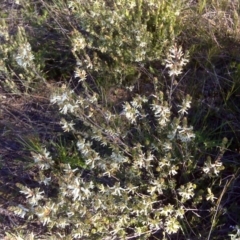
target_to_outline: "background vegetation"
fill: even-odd
[[[108,1],[14,0],[0,3],[0,193],[0,238],[5,239],[204,239],[240,239],[239,173],[240,149],[240,49],[240,5],[238,0],[201,0],[197,1],[155,0]]]

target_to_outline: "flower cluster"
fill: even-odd
[[[166,65],[166,66],[169,70],[169,76],[177,76],[181,74],[184,66],[188,63],[188,54],[183,55],[182,49],[181,45],[179,48],[177,45],[174,45],[170,48],[165,61]]]

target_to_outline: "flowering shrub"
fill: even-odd
[[[179,17],[182,7],[181,1],[157,1],[153,0],[147,1],[137,1],[133,0],[129,1],[120,0],[115,2],[102,0],[97,2],[93,0],[89,1],[69,1],[68,6],[75,19],[82,24],[72,32],[73,53],[78,61],[78,66],[83,66],[87,68],[89,72],[97,78],[97,81],[107,83],[116,84],[126,83],[126,81],[135,81],[135,75],[138,75],[137,64],[141,64],[162,58],[167,47],[173,43],[176,35],[178,35],[180,26]]]
[[[87,83],[85,71],[83,67],[80,81],[84,90],[78,95],[69,89],[60,90],[51,97],[51,102],[58,105],[63,116],[61,123],[64,131],[72,132],[77,138],[76,143],[77,148],[85,162],[86,167],[73,169],[69,164],[61,164],[58,171],[49,152],[45,148],[39,154],[33,153],[33,158],[40,171],[38,182],[43,187],[32,189],[20,184],[18,186],[27,199],[27,205],[15,207],[15,213],[22,217],[26,216],[30,219],[38,218],[40,222],[61,238],[70,237],[74,239],[128,239],[139,237],[145,239],[149,236],[157,234],[163,238],[167,236],[184,230],[184,223],[187,212],[191,211],[202,201],[208,201],[214,204],[215,198],[209,186],[200,186],[205,184],[207,175],[211,172],[213,180],[222,168],[221,161],[213,163],[209,160],[204,166],[198,166],[197,145],[194,140],[195,136],[192,127],[188,125],[186,115],[190,106],[190,97],[186,96],[179,108],[179,116],[173,114],[168,99],[159,89],[159,83],[155,81],[155,92],[148,97],[133,94],[131,101],[124,103],[120,113],[113,112],[104,104],[99,94],[91,89]],[[199,200],[199,196],[195,196],[196,188],[201,188],[206,194],[206,199]],[[57,186],[57,196],[52,196],[46,193]],[[178,72],[170,75],[176,77],[181,71],[180,66]],[[183,62],[183,56],[181,52],[179,62]],[[197,218],[201,213],[190,216]],[[201,173],[201,178],[194,177]],[[175,46],[177,52],[181,51]],[[172,65],[168,65],[171,71]]]
[[[57,155],[50,149],[43,147],[41,151],[32,152],[33,161],[39,170],[34,179],[39,183],[35,189],[19,183],[17,186],[26,198],[26,202],[10,208],[19,216],[42,224],[52,236],[64,239],[146,239],[151,236],[163,239],[169,238],[174,239],[175,233],[185,238],[193,232],[202,220],[217,214],[219,201],[212,186],[218,181],[223,166],[221,161],[227,142],[224,138],[217,158],[205,157],[201,152],[195,138],[193,126],[189,125],[187,119],[191,103],[191,96],[187,95],[178,102],[173,99],[177,80],[189,58],[176,43],[179,25],[178,21],[181,10],[181,1],[159,1],[155,0],[143,1],[102,1],[74,1],[66,2],[57,1],[48,5],[43,0],[40,6],[47,6],[43,15],[51,15],[51,20],[56,18],[57,31],[64,31],[61,9],[68,19],[73,19],[68,37],[71,43],[71,50],[77,62],[73,78],[79,84],[79,89],[65,88],[55,88],[50,100],[51,104],[56,104],[62,117],[60,123],[64,132],[70,133],[75,139],[74,147],[79,152],[63,161],[59,158],[66,156],[66,151],[60,149],[63,153]],[[8,36],[3,25],[4,47],[0,47],[1,55],[5,61],[1,66],[1,70],[5,75],[12,74],[6,66],[7,58],[11,55],[10,61],[17,75],[27,90],[35,79],[43,79],[37,63],[41,56],[35,56],[23,28],[18,28],[17,40]],[[106,103],[105,94],[101,87],[106,83],[128,87],[130,98],[123,102],[119,110],[112,108]],[[152,69],[155,75],[146,79],[154,85],[151,94],[139,93],[135,83],[142,77],[141,68],[147,72],[155,62],[164,64],[167,70],[159,73],[159,69]],[[13,80],[4,82],[14,90],[18,89]],[[166,81],[165,91],[161,81],[164,77]],[[30,1],[22,0],[22,4]],[[205,218],[206,212],[211,214]]]

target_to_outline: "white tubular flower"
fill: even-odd
[[[158,118],[159,125],[163,127],[166,126],[167,122],[169,121],[170,111],[169,107],[161,105],[156,104],[152,104],[151,107],[151,108],[153,111],[156,118]]]
[[[77,35],[79,36],[74,36],[76,37],[72,39],[73,50],[74,52],[79,50],[80,49],[84,49],[87,45],[87,44],[84,37],[79,34]]]
[[[193,128],[191,125],[189,128],[183,127],[179,127],[179,130],[177,136],[177,140],[178,138],[181,142],[185,143],[190,142],[195,138],[195,134],[193,132]]]
[[[120,196],[123,194],[120,192],[125,191],[125,189],[120,187],[120,183],[117,183],[116,185],[109,189],[113,189],[114,191],[113,190],[112,195],[116,195]]]
[[[177,131],[177,129],[174,129],[168,133],[167,137],[169,140],[173,140],[175,138]]]
[[[116,116],[109,111],[107,109],[104,113],[104,115],[105,119],[109,122],[112,118],[116,118],[114,117]]]
[[[29,203],[34,206],[38,205],[39,200],[43,199],[44,198],[43,194],[44,194],[43,190],[42,192],[38,191],[41,189],[37,188],[35,190],[34,188],[34,193],[29,200]]]
[[[160,213],[162,216],[166,216],[166,217],[170,215],[171,215],[174,210],[174,206],[170,204],[167,205],[160,209]]]
[[[97,103],[98,99],[98,95],[94,92],[92,96],[88,98],[88,101],[92,103]]]
[[[209,174],[212,175],[210,174],[218,175],[220,171],[224,169],[224,165],[223,167],[222,162],[218,161],[216,161],[213,163],[211,163],[211,159],[212,158],[208,157],[206,162],[204,163],[203,172],[207,173],[205,174]]]
[[[210,188],[207,188],[208,193],[206,197],[206,200],[208,200],[212,202],[213,203],[215,199],[217,199],[212,192]]]
[[[77,146],[80,151],[84,149],[85,147],[85,143],[86,145],[85,140],[86,139],[79,139],[78,143],[77,141]]]
[[[29,210],[21,205],[20,203],[17,207],[17,208],[14,212],[14,213],[22,218],[24,218],[24,216],[25,216],[28,211],[29,213]]]
[[[59,105],[63,104],[66,100],[69,100],[69,97],[67,92],[65,92],[61,95],[53,95],[50,100],[50,102],[54,104],[57,103]]]
[[[71,193],[70,193],[73,198],[74,202],[76,199],[81,200],[80,187],[80,183],[78,177],[76,177],[73,184],[69,185],[68,184],[68,189],[69,189]]]
[[[165,158],[160,159],[158,163],[158,166],[161,168],[165,166],[170,166],[170,163],[167,157],[163,157]]]
[[[51,181],[51,177],[47,178],[48,177],[44,178],[41,182],[42,183],[45,185],[49,185]]]
[[[87,157],[92,149],[91,148],[92,143],[88,141],[86,142],[85,143],[85,139],[79,139],[79,141],[77,143],[78,150],[86,157]]]
[[[130,183],[129,183],[126,189],[126,192],[134,194],[136,191],[136,189],[140,188],[138,187],[140,186],[135,186]]]
[[[36,214],[39,218],[41,222],[42,222],[44,226],[51,222],[51,213],[52,211],[56,212],[57,209],[56,208],[54,202],[52,205],[48,204],[47,206],[39,207],[36,209]]]
[[[34,190],[31,189],[27,187],[23,187],[25,188],[19,192],[22,193],[26,195],[26,198],[29,198],[33,196],[34,194]]]
[[[165,224],[165,228],[167,233],[170,234],[177,233],[178,229],[179,231],[180,225],[176,218],[175,217],[171,217],[169,218],[168,218]]]
[[[190,108],[191,102],[191,98],[188,94],[184,100],[183,99],[182,105],[177,105],[181,108],[180,109],[178,112],[179,114],[184,115],[186,113],[188,113],[188,109]]]
[[[131,100],[131,105],[135,108],[142,108],[142,102],[144,102],[146,98],[142,96],[137,95],[133,100],[132,102]]]
[[[171,166],[171,168],[169,172],[169,174],[173,176],[177,174],[178,167],[174,166]]]
[[[84,235],[84,231],[80,229],[79,229],[73,233],[72,236],[75,240],[75,237],[77,239],[81,239]]]
[[[136,7],[136,2],[134,1],[129,1],[131,2],[127,2],[129,9],[132,9]]]
[[[161,194],[163,193],[162,189],[162,185],[160,181],[159,180],[158,178],[157,180],[153,180],[149,183],[153,185],[153,186],[150,187],[148,191],[151,195],[152,194],[157,191],[160,195]]]
[[[65,103],[61,109],[60,107],[60,112],[66,115],[68,112],[73,113],[74,113],[74,109],[78,106],[73,106],[72,104],[68,103],[66,105]]]
[[[187,184],[180,186],[180,188],[178,190],[178,194],[182,197],[181,202],[184,202],[190,199],[194,196],[194,190],[196,187],[196,185],[191,183],[187,183]]]
[[[42,150],[44,151],[40,154],[37,154],[32,152],[32,155],[34,159],[34,162],[38,165],[40,169],[45,170],[49,169],[54,162],[53,162],[49,152],[45,149]]]
[[[68,218],[72,217],[73,215],[74,217],[74,212],[70,211],[68,211],[67,214]]]
[[[121,115],[125,115],[128,120],[130,120],[131,123],[135,123],[136,121],[136,119],[139,115],[139,111],[135,108],[131,106],[128,102],[124,102],[126,103],[123,106],[123,110],[121,114]]]
[[[75,71],[74,74],[75,72],[74,76],[75,78],[79,78],[78,82],[82,82],[85,81],[87,76],[86,71],[78,68],[77,67]]]
[[[65,132],[73,131],[74,129],[73,125],[74,126],[75,125],[72,120],[70,123],[65,120],[66,119],[61,119],[60,123],[62,126],[62,128],[64,131]]]
[[[172,143],[168,141],[164,143],[163,146],[163,150],[166,152],[168,152],[172,150]]]

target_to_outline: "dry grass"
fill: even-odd
[[[43,144],[57,137],[62,131],[59,122],[58,110],[49,104],[49,98],[50,90],[46,88],[42,89],[38,89],[38,95],[27,95],[17,96],[9,93],[5,93],[1,89],[0,112],[0,167],[0,237],[2,240],[6,233],[17,226],[20,230],[22,225],[26,224],[26,222],[13,214],[7,208],[12,205],[17,205],[24,202],[23,196],[19,195],[19,190],[16,186],[16,183],[21,183],[30,186],[37,186],[39,185],[34,179],[36,169],[32,167],[31,158],[29,150],[24,143],[29,142],[42,142]],[[29,224],[29,229],[35,232],[39,231],[39,226],[36,226]]]

